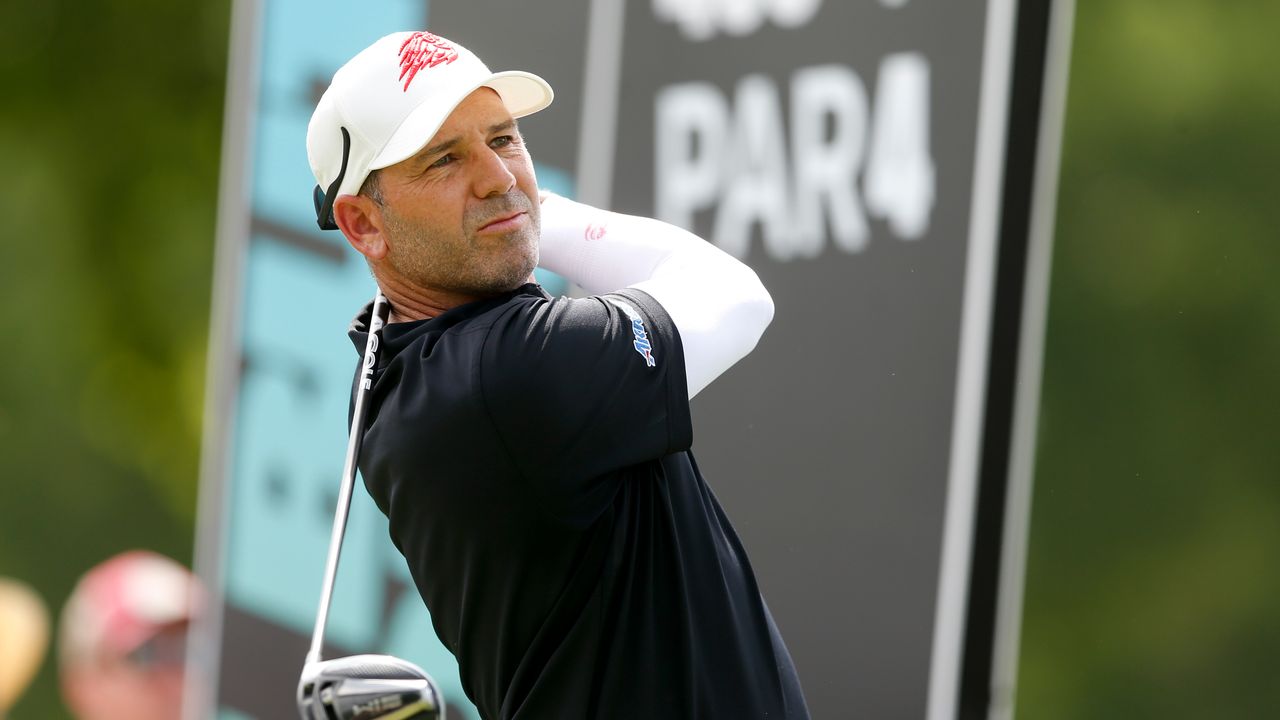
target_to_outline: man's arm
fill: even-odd
[[[666,310],[678,330],[684,350],[688,395],[692,397],[754,348],[775,313],[772,299],[751,268],[686,230],[655,220],[596,209],[550,193],[543,193],[540,265],[567,278],[592,294],[603,294],[631,286],[650,295]]]

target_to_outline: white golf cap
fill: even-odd
[[[388,34],[355,56],[337,71],[311,117],[307,134],[308,158],[319,187],[328,192],[344,165],[344,127],[350,139],[345,175],[328,202],[340,195],[356,194],[371,171],[393,165],[414,155],[432,138],[458,104],[479,87],[489,87],[496,91],[513,117],[520,118],[549,106],[554,92],[542,77],[523,71],[492,72],[475,54],[458,44],[426,31]]]

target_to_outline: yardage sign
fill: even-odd
[[[293,83],[289,93],[263,93],[260,133],[300,148],[311,99],[301,87],[327,78],[342,61],[381,34],[423,25],[473,49],[494,69],[527,68],[546,77],[558,93],[551,109],[521,121],[543,185],[591,203],[681,224],[754,267],[775,297],[776,319],[755,352],[696,398],[694,452],[748,548],[767,600],[794,656],[814,718],[945,718],[986,716],[990,703],[996,584],[1021,562],[999,562],[1001,543],[1021,539],[1005,530],[1004,498],[1012,444],[1028,423],[1010,417],[1015,398],[1033,418],[1035,382],[1014,392],[1012,377],[1038,339],[1037,312],[1022,313],[1028,249],[1032,177],[1053,155],[1037,145],[1049,4],[1011,0],[569,0],[535,3],[470,0],[392,3],[377,20],[340,6],[266,2],[263,48],[292,47],[293,70],[264,69],[263,79]],[[243,327],[246,364],[231,459],[228,539],[220,541],[228,622],[222,631],[223,707],[254,718],[282,705],[261,696],[275,683],[291,694],[297,668],[247,671],[229,658],[264,666],[254,634],[302,649],[318,589],[330,485],[340,464],[341,426],[318,428],[306,438],[278,434],[293,412],[305,424],[343,404],[355,355],[338,332],[373,287],[339,245],[328,266],[307,265],[288,253],[313,242],[306,205],[292,204],[310,182],[303,163],[262,146],[259,137]],[[455,718],[473,714],[385,535],[383,521],[364,499],[353,518],[353,544],[335,606],[333,638],[362,651],[388,651],[415,659],[445,681]],[[293,311],[336,315],[328,330],[297,321],[290,307],[265,300],[283,277],[302,295],[328,298]],[[333,343],[298,379],[277,349]],[[288,384],[311,389],[311,401],[289,397]],[[305,44],[286,39],[313,24]]]

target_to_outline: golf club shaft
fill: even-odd
[[[358,379],[353,413],[343,472],[334,519],[318,611],[310,648],[306,657],[306,663],[316,662],[320,660],[324,635],[353,492],[357,462],[362,439],[367,392],[371,387],[381,329],[384,325],[389,307],[383,294],[379,291],[375,296],[370,319],[368,336]]]

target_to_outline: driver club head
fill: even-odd
[[[297,703],[302,720],[445,720],[443,697],[434,680],[422,669],[410,662],[389,655],[358,655],[305,664],[298,688]]]

